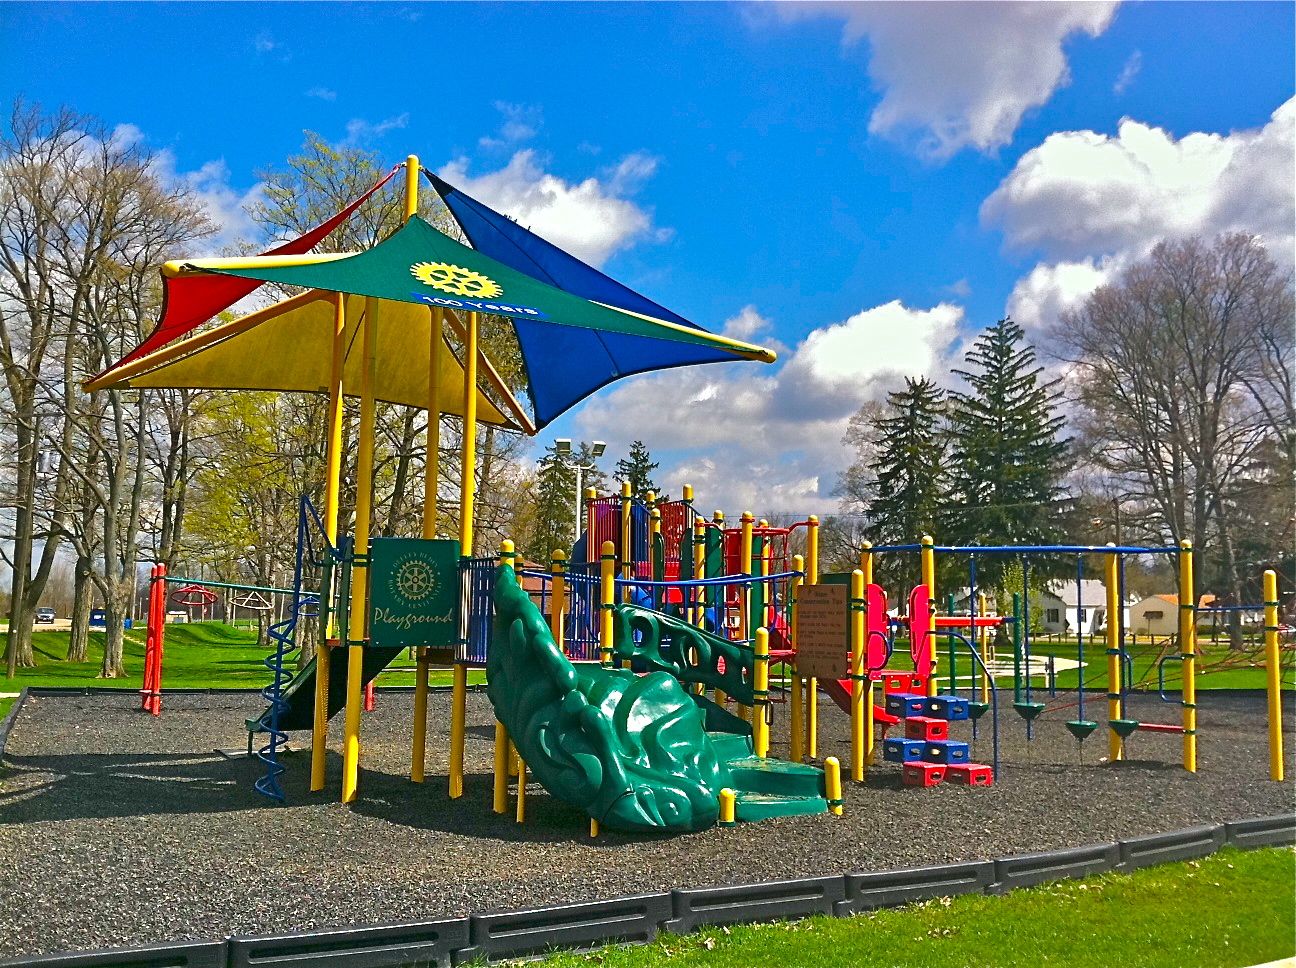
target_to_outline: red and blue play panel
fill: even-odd
[[[932,741],[923,743],[922,759],[929,762],[940,763],[948,765],[966,763],[969,759],[969,744],[964,742],[948,741]]]
[[[881,676],[886,694],[898,693],[917,694],[926,695],[927,677],[913,672],[898,672],[884,671]]]
[[[914,761],[903,764],[902,783],[907,786],[931,787],[938,785],[945,777],[948,767],[943,764],[932,763],[924,761]]]
[[[992,786],[994,781],[993,771],[991,765],[972,763],[948,764],[948,778],[950,782],[974,786]]]
[[[946,720],[920,716],[906,718],[905,725],[905,738],[928,741],[948,739],[948,724]]]
[[[885,708],[889,714],[903,718],[911,716],[925,716],[926,696],[908,693],[892,693],[885,696]]]
[[[884,740],[883,747],[883,757],[886,761],[903,763],[922,760],[925,744],[924,740],[915,740],[894,738]]]
[[[969,719],[969,700],[957,696],[943,695],[927,698],[924,710],[921,715],[953,721]]]

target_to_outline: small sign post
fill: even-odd
[[[409,538],[375,538],[370,545],[370,645],[377,647],[424,647],[443,648],[455,645],[458,633],[457,608],[460,595],[458,572],[460,545],[456,540]]]
[[[797,671],[800,676],[830,679],[841,679],[849,673],[848,653],[850,648],[849,614],[849,588],[842,584],[801,585],[797,593],[796,617],[797,651]]]

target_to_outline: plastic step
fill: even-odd
[[[820,797],[824,790],[824,772],[815,767],[782,760],[756,757],[728,761],[725,765],[731,773],[731,785],[736,791],[783,796]]]
[[[710,740],[714,751],[720,762],[745,759],[752,756],[753,748],[750,736],[738,733],[718,732],[708,732],[707,735]]]
[[[827,802],[822,796],[808,797],[783,796],[758,793],[738,792],[735,803],[735,820],[745,822],[758,821],[776,817],[805,815],[823,813],[827,812],[828,807]]]

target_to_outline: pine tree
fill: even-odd
[[[554,549],[570,549],[574,539],[575,489],[576,485],[574,469],[558,456],[556,445],[551,444],[538,462],[538,471],[535,483],[535,513],[524,551],[525,555],[533,560],[547,564]]]
[[[1064,492],[1060,484],[1067,469],[1068,442],[1058,436],[1065,420],[1056,410],[1061,395],[1055,381],[1041,382],[1042,369],[1020,326],[1005,317],[983,332],[965,358],[967,370],[954,370],[970,387],[966,392],[951,391],[948,410],[950,442],[950,501],[939,527],[942,542],[962,544],[1051,544],[1063,539],[1058,503]],[[989,556],[978,565],[986,585],[1000,581],[1004,562]]]
[[[652,490],[660,500],[666,497],[657,492],[657,486],[651,479],[651,474],[660,464],[652,461],[650,453],[642,441],[636,440],[631,443],[628,457],[617,462],[615,472],[618,480],[630,483],[632,494],[637,500],[646,500],[647,493]]]
[[[946,446],[943,429],[944,394],[932,380],[906,378],[905,389],[888,394],[884,410],[869,419],[875,459],[872,498],[867,504],[868,532],[874,545],[913,543],[934,529],[944,498],[946,480],[945,456]],[[913,555],[880,555],[877,560],[878,576],[883,583],[897,588],[916,571]]]

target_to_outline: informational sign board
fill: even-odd
[[[370,588],[370,645],[378,647],[448,647],[454,645],[458,635],[456,615],[460,594],[458,573],[460,546],[456,540],[404,538],[378,538],[371,541],[369,574]]]
[[[849,614],[849,588],[843,584],[801,585],[797,592],[797,614],[796,618],[798,674],[804,677],[841,679],[848,674],[848,655],[850,647]]]

